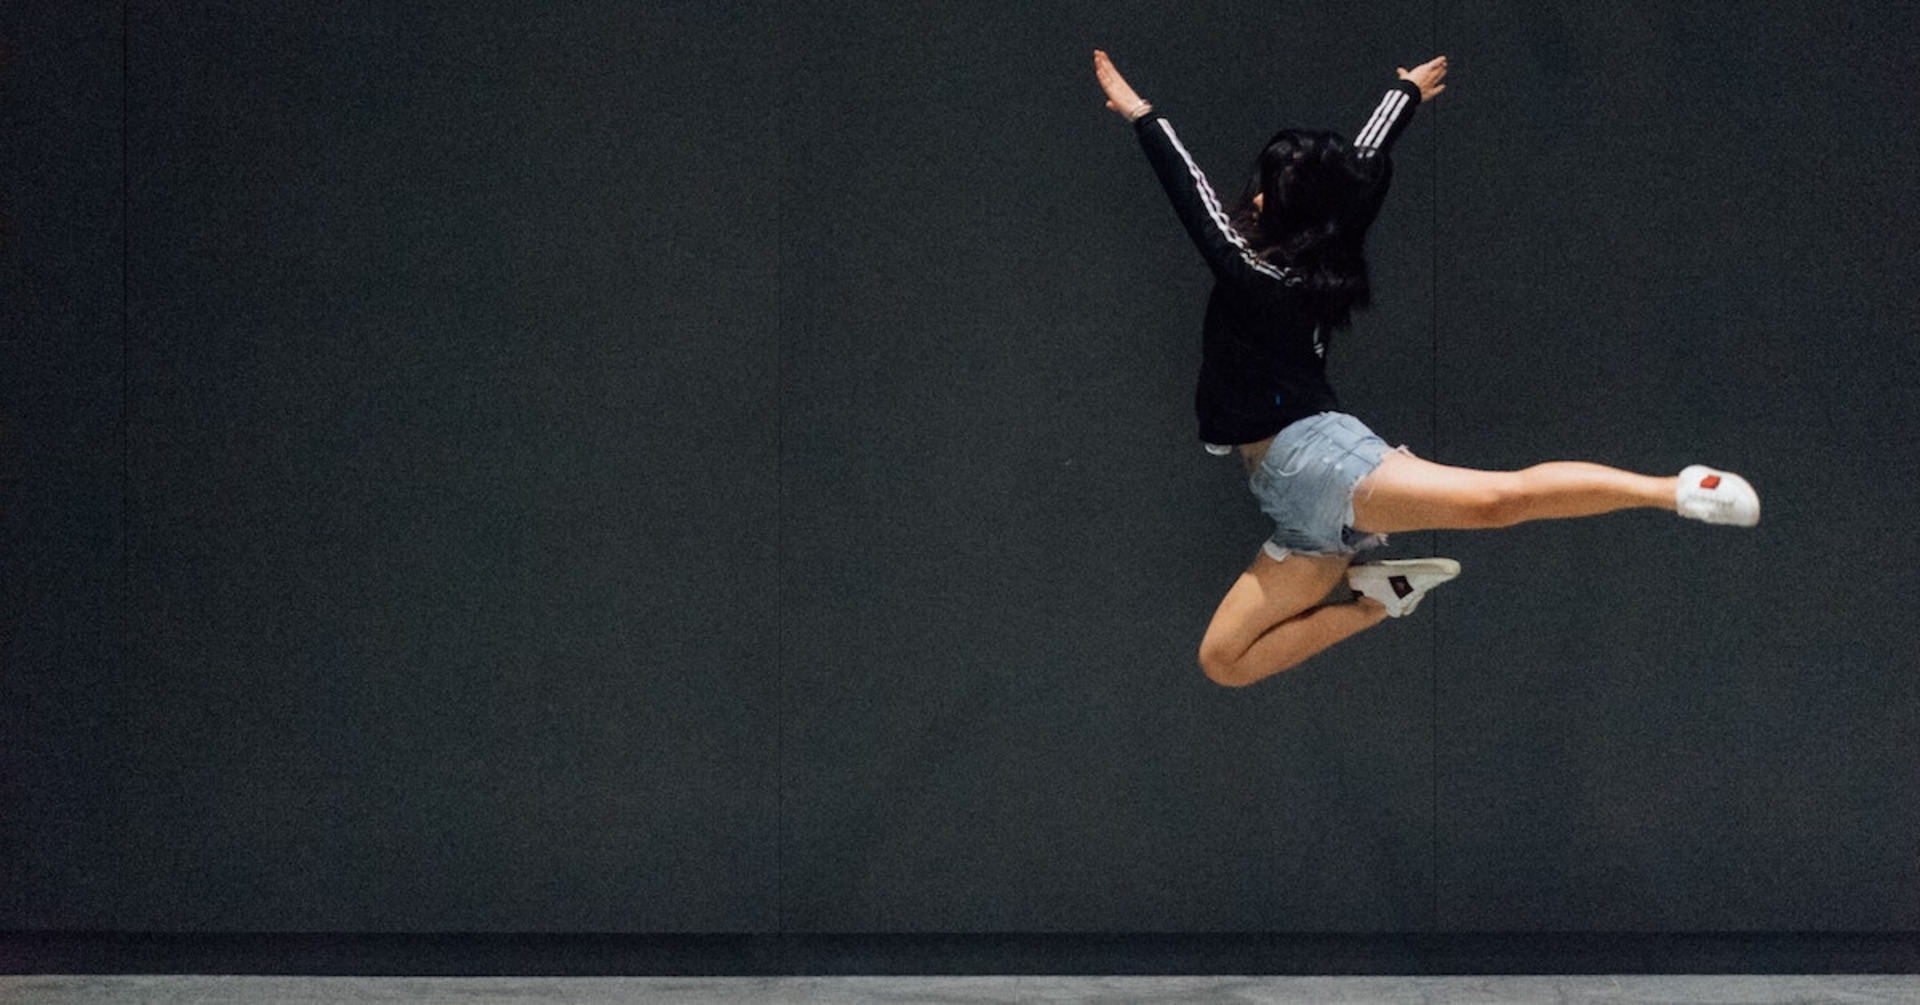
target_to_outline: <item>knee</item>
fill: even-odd
[[[1237,656],[1219,647],[1203,643],[1199,653],[1199,666],[1210,681],[1224,687],[1235,688],[1247,686],[1257,679],[1246,672]]]
[[[1483,485],[1477,486],[1466,503],[1467,522],[1472,528],[1489,529],[1509,527],[1524,522],[1529,500],[1526,487],[1520,479],[1510,477],[1486,481]]]

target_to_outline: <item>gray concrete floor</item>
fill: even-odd
[[[0,1002],[9,1005],[230,1005],[237,1002],[312,1005],[379,1002],[547,1005],[985,1005],[992,1003],[1087,1005],[1360,1005],[1513,1005],[1517,1003],[1608,1003],[1612,1005],[1827,1003],[1838,1005],[1912,1005],[1920,1002],[1920,975],[1858,976],[1273,977],[610,978],[332,978],[217,976],[0,976]]]

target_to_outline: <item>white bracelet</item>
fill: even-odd
[[[1151,112],[1153,107],[1151,103],[1143,100],[1128,115],[1129,121],[1136,122],[1147,114]]]

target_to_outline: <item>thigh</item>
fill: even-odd
[[[1468,529],[1484,526],[1488,505],[1514,490],[1514,473],[1493,472],[1442,465],[1405,453],[1396,453],[1385,457],[1380,465],[1354,488],[1354,529],[1365,533],[1386,534],[1445,529]]]
[[[1243,653],[1269,629],[1321,603],[1341,580],[1353,556],[1316,556],[1293,554],[1278,562],[1262,551],[1228,591],[1215,612],[1202,643],[1202,650],[1226,651],[1235,654]]]

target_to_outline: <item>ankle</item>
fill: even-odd
[[[1654,478],[1656,486],[1649,494],[1649,503],[1670,512],[1679,512],[1679,499],[1680,479],[1676,476]]]

